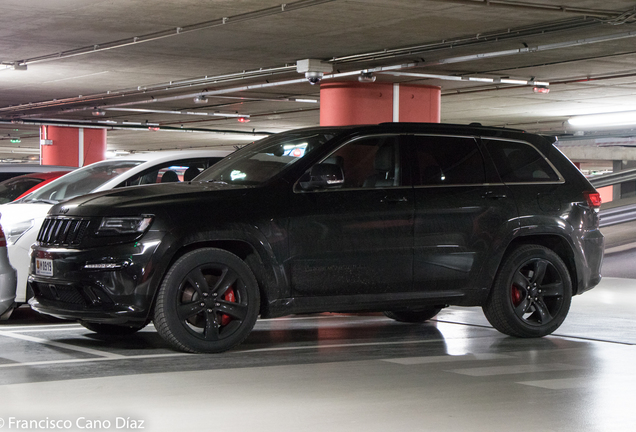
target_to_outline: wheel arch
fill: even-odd
[[[543,246],[554,251],[564,262],[569,272],[572,284],[572,294],[576,296],[579,277],[578,277],[574,251],[567,239],[557,234],[534,234],[517,237],[510,242],[505,250],[499,265],[500,268],[504,260],[503,258],[510,254],[511,251],[523,245],[534,244]]]
[[[192,251],[204,248],[214,248],[227,251],[235,255],[245,262],[252,271],[257,281],[261,300],[259,313],[262,315],[267,315],[269,299],[276,296],[277,284],[278,277],[264,261],[268,259],[261,255],[265,252],[260,251],[249,242],[241,239],[231,239],[217,239],[201,240],[188,243],[182,246],[173,254],[159,283],[160,286],[168,271],[179,258]],[[156,301],[157,289],[152,304],[152,309],[150,313],[153,314]]]

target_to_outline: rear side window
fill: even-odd
[[[469,137],[433,136],[417,135],[413,137],[416,164],[413,181],[416,186],[484,184],[485,180],[485,174],[483,158],[475,140]]]
[[[484,140],[485,145],[492,157],[501,178],[504,183],[519,183],[550,182],[559,181],[559,177],[542,154],[537,151],[534,147],[527,143],[497,140]]]

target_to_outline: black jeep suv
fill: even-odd
[[[83,196],[53,207],[40,232],[32,254],[30,285],[35,295],[30,305],[38,312],[78,320],[90,330],[103,333],[136,332],[152,320],[160,335],[176,349],[193,352],[220,352],[236,346],[248,336],[257,319],[298,313],[380,311],[400,322],[428,321],[447,305],[481,306],[491,324],[503,333],[520,337],[540,337],[556,330],[567,315],[572,295],[580,294],[599,283],[604,239],[598,228],[599,195],[577,169],[553,144],[554,139],[508,129],[455,125],[394,123],[369,126],[311,128],[277,134],[240,149],[189,182],[135,187]]]

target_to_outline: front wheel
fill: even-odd
[[[526,245],[513,250],[503,261],[483,310],[486,317],[493,327],[505,334],[518,337],[541,337],[552,333],[562,324],[569,310],[572,294],[572,283],[568,269],[560,257],[552,250],[540,245]]]
[[[204,248],[187,253],[176,261],[167,273],[159,291],[155,308],[154,323],[160,335],[175,348],[183,351],[197,353],[214,353],[226,351],[241,343],[249,334],[255,324],[260,309],[260,296],[257,282],[249,266],[237,256],[224,250],[213,248]]]

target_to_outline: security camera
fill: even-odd
[[[333,71],[333,67],[330,63],[315,59],[306,59],[297,61],[297,73],[305,73],[305,78],[313,85],[319,83],[323,78],[325,73],[330,73]]]
[[[310,84],[314,85],[318,83],[323,79],[324,73],[322,72],[306,72],[305,75],[306,79],[308,80]]]
[[[358,81],[362,83],[372,83],[376,81],[376,76],[372,73],[367,71],[363,71],[358,77]]]

